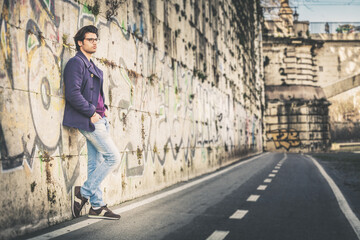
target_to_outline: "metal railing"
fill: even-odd
[[[310,33],[343,33],[360,32],[360,22],[310,22],[310,24],[309,29]]]

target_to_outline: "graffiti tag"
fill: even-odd
[[[301,142],[299,138],[299,132],[294,129],[277,129],[279,130],[274,130],[267,133],[266,135],[268,139],[273,141],[275,145],[276,149],[278,149],[282,147],[288,150],[292,147],[299,147],[301,143]]]

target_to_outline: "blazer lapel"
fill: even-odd
[[[101,79],[101,78],[96,70],[93,66],[93,64],[90,64],[89,68],[88,68],[90,72],[96,76],[100,79]]]
[[[76,55],[81,58],[84,62],[86,66],[86,67],[89,71],[100,79],[102,79],[101,73],[102,73],[100,69],[98,69],[95,65],[93,66],[93,64],[89,62],[85,55],[80,51],[78,51]],[[95,66],[95,68],[93,67]]]

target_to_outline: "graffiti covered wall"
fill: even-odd
[[[0,231],[3,238],[14,236],[71,218],[70,203],[70,190],[73,185],[83,183],[86,178],[86,141],[77,130],[63,127],[61,123],[64,109],[64,87],[62,75],[66,63],[76,53],[72,38],[81,26],[92,24],[100,29],[100,41],[93,60],[104,72],[106,100],[110,108],[111,131],[122,157],[121,163],[103,183],[104,195],[107,202],[112,205],[155,191],[170,185],[208,172],[235,161],[238,157],[262,151],[262,112],[264,95],[259,17],[260,7],[252,1],[233,2],[229,0],[205,1],[131,1],[118,5],[107,4],[99,1],[41,0],[26,0],[18,1],[2,0],[0,4],[2,12],[0,22],[0,104],[1,204]],[[6,211],[9,207],[13,210],[11,215]]]

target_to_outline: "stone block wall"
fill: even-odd
[[[324,34],[311,34],[308,30],[309,22],[293,20],[293,13],[289,5],[289,0],[280,1],[281,5],[278,11],[278,17],[265,21],[264,38],[264,71],[265,77],[267,109],[265,118],[267,142],[266,149],[301,151],[327,150],[332,142],[348,142],[359,141],[358,137],[360,133],[356,127],[360,119],[359,103],[360,95],[360,33]],[[297,144],[280,144],[278,138],[282,141],[288,137],[296,135]],[[300,113],[300,120],[298,115],[293,116],[293,107],[288,109],[287,105],[295,106],[300,105],[305,111]],[[308,125],[304,122],[304,117],[309,119]],[[282,110],[278,110],[283,108],[287,109],[285,115]],[[314,122],[310,119],[314,117],[319,120]],[[313,112],[311,116],[303,112]],[[314,131],[320,131],[316,135]]]
[[[270,36],[265,36],[264,48],[265,66],[266,112],[265,110],[266,140],[265,149],[269,151],[287,151],[296,152],[323,151],[329,149],[330,145],[330,132],[328,110],[329,104],[324,93],[323,89],[318,86],[318,75],[317,58],[316,51],[322,46],[322,42],[310,39],[285,37],[281,38]]]
[[[78,29],[84,25],[93,24],[99,28],[100,40],[94,61],[104,72],[106,100],[110,108],[111,131],[123,160],[103,183],[104,197],[109,205],[117,204],[214,170],[247,155],[261,152],[263,140],[262,113],[264,98],[262,51],[259,20],[261,11],[257,3],[249,0],[243,1],[219,0],[212,1],[174,0],[129,0],[119,6],[107,4],[115,1],[26,0],[22,1],[2,0],[0,4],[2,14],[0,20],[0,113],[1,195],[0,238],[12,237],[71,218],[70,203],[70,188],[86,180],[86,148],[85,139],[77,130],[63,127],[64,89],[62,75],[65,64],[75,53],[73,37]]]
[[[359,34],[315,34],[306,39],[302,38],[265,36],[264,50],[265,64],[265,78],[267,102],[266,123],[267,149],[302,151],[327,150],[331,142],[346,142],[359,141],[358,134],[358,128],[353,127],[360,119],[359,105],[360,93],[360,74],[359,70],[360,54]],[[278,138],[285,138],[286,134],[281,135],[284,129],[298,131],[296,137],[301,143],[294,147],[286,147],[276,142]],[[300,113],[300,120],[292,117],[294,109],[284,115],[283,111],[276,111],[280,108],[285,108],[289,104],[296,106],[300,104],[307,111]],[[319,119],[313,122],[309,116]],[[308,122],[304,121],[303,117],[308,118]],[[313,112],[310,116],[305,112]],[[314,101],[318,107],[313,107]]]
[[[269,104],[265,114],[266,118],[266,150],[271,151],[285,151],[298,152],[321,151],[329,149],[330,145],[329,123],[328,110],[328,102],[321,100],[314,100],[294,99],[289,101],[275,101]]]

